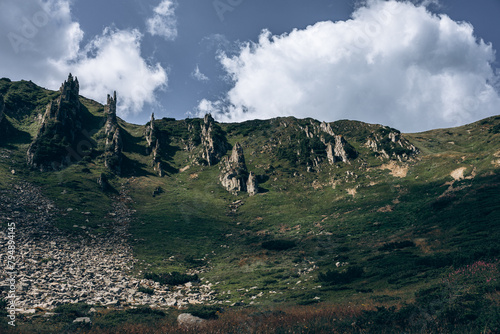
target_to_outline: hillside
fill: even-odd
[[[92,320],[96,325],[102,320],[101,309],[148,305],[170,310],[199,303],[237,309],[255,308],[262,310],[295,305],[337,305],[398,307],[386,312],[395,315],[413,305],[414,326],[469,326],[499,330],[498,257],[500,253],[500,115],[457,128],[407,134],[385,126],[345,120],[328,123],[290,117],[230,124],[218,123],[208,114],[204,119],[154,119],[144,125],[129,124],[116,116],[116,104],[121,95],[109,95],[106,106],[78,95],[79,80],[70,76],[56,93],[25,81],[0,80],[0,195],[2,234],[2,254],[7,254],[8,224],[15,221],[16,289],[18,316],[28,330],[40,325],[30,312],[43,313],[73,303],[86,303],[98,309]],[[72,319],[54,318],[51,324],[62,330]],[[10,287],[5,282],[2,294],[5,299]],[[2,271],[2,282],[8,277],[8,270]],[[1,262],[7,269],[7,256]]]

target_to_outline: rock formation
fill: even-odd
[[[382,127],[378,130],[373,132],[368,139],[365,145],[381,157],[387,159],[396,159],[400,161],[405,161],[418,154],[419,150],[405,138],[402,135],[399,131],[388,127]]]
[[[41,126],[34,140],[28,149],[27,154],[27,162],[30,167],[38,169],[41,171],[56,170],[69,165],[72,160],[81,160],[81,154],[77,154],[72,148],[77,146],[77,139],[81,136],[82,132],[81,104],[79,100],[79,86],[78,79],[69,74],[68,79],[62,85],[59,91],[61,96],[49,103],[43,116]]]
[[[187,313],[183,313],[178,315],[177,321],[179,325],[179,326],[186,327],[190,327],[197,326],[201,324],[207,320],[203,319],[192,315],[193,314]]]
[[[250,195],[248,196],[253,196],[257,194],[258,192],[258,185],[255,174],[252,172],[250,172],[248,178],[246,185],[247,191],[247,193]]]
[[[105,126],[105,136],[106,140],[105,153],[105,166],[114,173],[121,175],[121,166],[123,158],[122,148],[123,150],[121,131],[117,121],[116,112],[116,102],[117,104],[116,91],[112,98],[109,94],[107,97],[107,103],[105,107],[105,113],[107,116],[107,120]]]
[[[328,160],[330,164],[334,164],[336,162],[341,161],[345,163],[349,163],[349,160],[356,158],[357,154],[355,150],[346,141],[343,136],[339,135],[334,135],[334,143],[328,142],[326,150]]]
[[[332,136],[335,136],[335,133],[334,133],[332,128],[331,128],[330,124],[326,123],[327,122],[322,122],[320,126],[321,131],[322,131]]]
[[[320,123],[314,120],[310,120],[310,124],[303,127],[299,125],[300,129],[304,131],[307,138],[312,140],[319,139],[326,147],[326,154],[329,164],[332,165],[337,162],[350,163],[350,160],[355,159],[358,155],[354,148],[350,145],[342,135],[336,135],[330,124],[325,122]],[[313,171],[315,168],[319,168],[323,160],[318,154],[319,153],[317,149],[311,148],[310,150],[311,154],[309,154],[308,171]]]
[[[236,195],[240,192],[247,192],[251,196],[255,195],[258,191],[258,186],[254,172],[249,173],[246,166],[242,147],[238,142],[234,146],[230,157],[225,157],[222,159],[220,168],[221,172],[219,178],[222,185],[227,191]]]
[[[229,147],[226,139],[221,129],[215,122],[213,118],[210,114],[206,114],[204,118],[204,122],[201,126],[201,141],[202,149],[201,158],[210,166],[217,164],[220,161],[221,157],[225,155]]]
[[[164,176],[164,171],[163,164],[161,160],[161,152],[162,148],[161,142],[161,138],[159,138],[159,133],[157,130],[155,123],[154,113],[152,113],[150,124],[146,126],[145,134],[146,140],[148,144],[148,153],[152,154],[152,164],[153,168],[157,173],[160,177]]]

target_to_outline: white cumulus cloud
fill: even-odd
[[[87,45],[82,45],[84,33],[78,23],[72,18],[70,0],[41,0],[29,1],[3,0],[0,4],[0,31],[7,33],[0,40],[0,76],[18,80],[22,79],[31,80],[50,89],[58,89],[70,72],[79,78],[82,95],[104,103],[107,95],[116,90],[118,95],[118,111],[120,115],[140,112],[145,103],[155,103],[155,92],[168,84],[166,70],[159,64],[150,64],[141,56],[141,44],[142,34],[135,29],[121,30],[106,28],[101,35],[93,37]]]
[[[95,97],[101,99],[106,96],[105,92],[118,91],[118,99],[121,115],[126,115],[130,112],[141,111],[145,103],[155,103],[155,91],[167,84],[166,72],[159,63],[153,66],[147,64],[141,55],[140,43],[142,35],[138,30],[114,30],[107,28],[102,35],[95,38],[83,51],[75,64],[63,63],[59,65],[66,68],[66,72],[70,71],[79,78],[81,85],[81,94],[88,97]]]
[[[457,22],[445,15],[432,15],[424,6],[405,2],[371,0],[354,12],[350,20],[334,22],[327,21],[275,37],[268,31],[263,31],[257,43],[245,43],[236,56],[221,55],[220,61],[234,83],[224,100],[216,101],[202,100],[198,107],[200,114],[210,112],[220,121],[241,121],[258,118],[263,119],[280,116],[312,117],[323,120],[353,119],[390,125],[405,131],[419,131],[433,128],[455,126],[500,113],[500,98],[495,86],[498,79],[491,64],[496,59],[493,47],[476,38],[472,26],[464,22]]]
[[[177,21],[175,13],[176,3],[171,0],[163,0],[154,10],[154,15],[146,20],[147,31],[153,36],[157,35],[163,37],[167,40],[175,40],[178,34],[177,29]]]

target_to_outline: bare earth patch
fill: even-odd
[[[188,165],[184,167],[179,170],[181,173],[184,172],[190,168],[190,165]]]
[[[350,189],[346,189],[346,190],[348,194],[353,196],[354,197],[355,197],[357,193],[357,189],[356,188],[352,188]]]
[[[386,213],[388,212],[392,212],[394,208],[393,206],[389,205],[387,205],[387,206],[379,208],[377,211],[378,212]]]
[[[455,181],[463,180],[465,178],[464,176],[464,172],[465,172],[467,168],[465,167],[461,167],[451,172],[450,175]]]
[[[395,161],[391,161],[390,163],[380,166],[380,169],[385,170],[391,170],[390,174],[395,177],[403,178],[406,177],[409,169],[408,166],[402,166],[398,165]]]

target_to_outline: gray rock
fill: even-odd
[[[78,317],[80,318],[76,318],[73,322],[74,323],[91,323],[91,319],[88,317]]]
[[[206,321],[206,320],[203,319],[192,315],[192,314],[187,313],[183,313],[178,316],[177,321],[180,326],[188,327],[195,326],[199,325]]]

